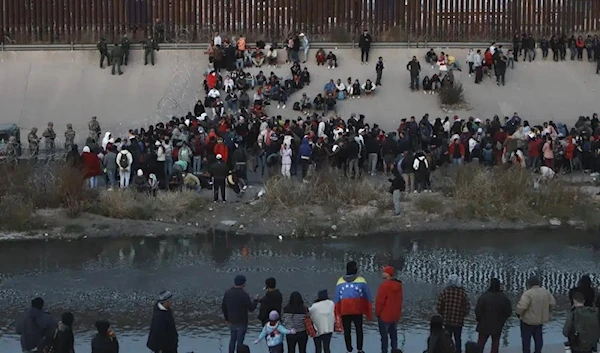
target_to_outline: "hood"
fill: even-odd
[[[357,274],[353,274],[351,275],[344,275],[343,277],[344,281],[348,282],[352,282],[356,280],[358,276]]]
[[[451,287],[460,287],[461,285],[461,280],[459,276],[455,274],[453,274],[449,276],[448,281],[448,286]]]
[[[308,139],[309,138],[303,137],[302,141],[302,145],[308,145],[309,143]]]

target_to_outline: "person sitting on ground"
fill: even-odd
[[[264,75],[263,71],[259,71],[259,73],[255,76],[254,81],[255,79],[255,85],[259,88],[261,88],[266,84],[267,80],[266,76]]]
[[[352,90],[351,97],[352,99],[356,98],[360,99],[361,93],[361,85],[358,79],[356,79],[352,85]]]
[[[281,85],[278,85],[277,101],[278,101],[277,109],[280,109],[281,106],[284,110],[286,108],[286,104],[288,96],[285,87]]]
[[[439,69],[440,73],[443,73],[448,71],[447,63],[447,59],[444,52],[441,52],[438,58],[437,64]]]
[[[310,74],[307,67],[304,67],[303,71],[300,74],[300,81],[302,85],[309,85],[310,83]]]
[[[155,197],[158,189],[159,189],[159,182],[155,174],[151,173],[149,176],[148,181],[148,189],[151,196]]]
[[[353,82],[351,77],[349,77],[347,78],[346,87],[347,94],[346,97],[354,98],[352,97],[353,91]]]
[[[322,65],[324,66],[326,61],[326,54],[325,52],[321,47],[317,52],[315,56],[317,64],[317,66]]]
[[[255,66],[259,68],[263,65],[264,61],[265,61],[264,54],[261,50],[257,49],[256,49],[252,55],[252,62],[254,65]]]
[[[277,48],[275,43],[268,48],[266,58],[267,56],[267,59],[268,67],[277,66],[278,64],[277,59],[278,61],[278,53]]]
[[[326,59],[328,67],[328,69],[333,69],[337,68],[337,58],[335,54],[334,55],[332,51],[330,51],[327,55]]]
[[[437,62],[438,57],[433,48],[431,48],[426,54],[425,59],[428,64],[432,65],[432,69]]]
[[[334,93],[336,89],[336,86],[333,80],[331,78],[329,82],[325,84],[324,89],[324,91],[326,95],[332,93]]]
[[[142,193],[147,191],[148,189],[148,182],[142,170],[143,169],[138,169],[133,181],[133,185],[136,189],[138,192]]]
[[[346,97],[346,87],[342,81],[340,80],[342,79],[338,79],[336,83],[336,87],[337,99],[340,100],[344,100]]]
[[[299,76],[301,72],[301,68],[299,63],[295,62],[294,62],[291,67],[290,69],[291,71],[291,75],[294,76]]]
[[[374,91],[376,86],[374,85],[370,79],[367,79],[363,84],[361,88],[365,93],[367,97],[370,97]]]
[[[328,111],[333,111],[335,115],[336,111],[336,102],[337,104],[335,97],[333,93],[329,93],[325,98],[324,105],[324,114],[328,114],[330,112]]]
[[[447,58],[448,66],[449,70],[455,70],[462,71],[459,66],[454,56],[450,55],[448,55]]]
[[[313,105],[316,111],[317,110],[322,110],[324,107],[324,99],[321,93],[320,93],[314,98],[313,103]]]
[[[431,80],[430,79],[428,76],[425,76],[422,82],[422,83],[424,94],[431,94],[433,93]]]
[[[234,90],[234,80],[228,75],[227,75],[223,83],[225,91],[228,93]]]
[[[439,74],[433,74],[430,80],[431,84],[431,94],[433,94],[438,90],[441,88],[441,81],[438,75]]]
[[[302,112],[306,115],[308,115],[312,107],[310,100],[306,93],[303,93],[303,95],[300,101],[300,107]]]

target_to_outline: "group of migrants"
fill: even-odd
[[[243,343],[250,323],[249,314],[259,308],[257,318],[262,328],[254,344],[264,341],[269,353],[282,353],[287,343],[287,353],[306,353],[309,338],[313,339],[316,353],[331,353],[330,343],[334,332],[343,332],[346,351],[350,353],[354,351],[352,336],[353,326],[356,337],[356,352],[364,353],[364,322],[372,320],[373,302],[370,288],[364,277],[360,275],[357,262],[351,261],[346,264],[346,272],[335,283],[334,297],[330,298],[327,289],[320,290],[312,304],[306,304],[300,292],[292,291],[285,306],[275,278],[269,277],[265,282],[265,293],[252,298],[245,290],[246,276],[236,275],[233,286],[224,293],[221,306],[223,317],[230,333],[228,353],[250,353],[250,348]],[[491,353],[498,353],[501,335],[507,321],[514,313],[519,318],[523,353],[530,353],[532,339],[534,343],[534,353],[541,353],[543,346],[543,328],[551,319],[551,313],[557,304],[552,294],[542,286],[539,278],[533,276],[528,279],[525,290],[514,307],[502,289],[500,280],[492,277],[488,289],[479,296],[473,309],[477,325],[478,341],[465,343],[465,353],[482,353],[487,342],[491,338]],[[463,352],[462,335],[465,320],[471,311],[471,303],[458,275],[451,274],[446,286],[438,296],[435,315],[430,319],[430,332],[425,344],[427,353],[459,353]],[[37,298],[31,302],[31,306],[17,322],[17,333],[21,335],[21,345],[23,353],[36,352],[74,353],[73,314],[68,312],[63,314],[58,324],[49,313],[45,312],[43,299]],[[595,351],[600,337],[600,299],[588,275],[584,275],[569,293],[571,306],[562,328],[570,352],[590,353]],[[381,338],[381,353],[400,353],[397,333],[403,307],[403,283],[397,278],[395,268],[386,265],[381,271],[383,281],[379,286],[375,299],[375,314]],[[172,309],[173,293],[163,290],[155,302],[146,346],[154,353],[176,353],[178,349],[178,333]],[[118,353],[118,345],[116,337],[107,321],[97,321],[96,326],[98,332],[92,341],[92,353]]]

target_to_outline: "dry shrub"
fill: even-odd
[[[461,83],[455,83],[451,85],[445,84],[440,90],[439,97],[441,105],[450,106],[461,104],[465,102],[464,95],[464,91],[463,87]]]
[[[386,192],[382,187],[378,187],[364,179],[351,179],[346,177],[341,173],[334,171],[324,171],[311,174],[307,183],[300,183],[277,176],[270,178],[265,185],[266,194],[264,199],[264,203],[268,209],[273,210],[280,208],[287,208],[299,206],[309,206],[314,205],[325,206],[334,205],[338,207],[342,205],[366,205],[372,202],[384,202],[384,196]]]
[[[24,197],[16,194],[10,194],[2,197],[0,201],[0,228],[7,230],[11,230],[20,231],[34,229],[37,224],[33,223],[32,222],[35,210],[32,202]]]
[[[162,192],[157,194],[156,198],[147,201],[153,202],[155,209],[155,213],[167,218],[179,219],[186,216],[197,213],[203,210],[205,206],[209,203],[208,199],[202,197],[192,190],[182,190],[184,191],[172,192]]]
[[[584,195],[580,189],[566,184],[558,179],[541,184],[539,188],[534,188],[534,180],[537,176],[527,170],[519,168],[512,168],[508,169],[498,168],[489,169],[470,164],[459,168],[454,179],[454,184],[451,188],[451,193],[459,204],[459,207],[453,207],[453,213],[457,218],[466,219],[481,219],[485,220],[494,219],[513,220],[529,219],[537,217],[555,217],[562,220],[575,219],[589,220],[592,214],[597,214],[598,209],[589,196]]]
[[[419,210],[424,212],[428,214],[440,214],[444,212],[444,204],[440,197],[433,195],[429,195],[423,194],[421,195],[415,195],[414,202],[415,207]]]

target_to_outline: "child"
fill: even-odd
[[[279,313],[274,310],[269,313],[269,322],[266,323],[261,332],[257,340],[253,341],[255,345],[261,340],[266,338],[267,345],[270,353],[283,353],[283,346],[284,336],[288,334],[294,334],[297,332],[293,329],[289,330],[282,325],[279,320]]]
[[[513,50],[508,50],[507,54],[508,62],[507,66],[510,66],[512,70],[513,68],[514,70],[514,55]]]
[[[322,48],[318,50],[315,56],[316,58],[317,66],[322,65],[324,66],[326,61],[326,54],[325,52]]]

